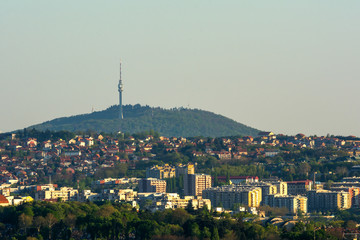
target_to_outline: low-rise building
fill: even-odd
[[[151,200],[151,204],[146,206],[146,208],[152,211],[170,209],[185,208],[191,205],[195,210],[203,208],[205,205],[210,211],[211,207],[211,201],[208,199],[204,199],[201,197],[197,196],[186,196],[182,198],[176,193],[162,193],[144,194],[140,193],[139,196],[139,202],[149,200]],[[141,202],[140,205],[142,205]]]
[[[37,191],[35,194],[35,200],[52,200],[71,201],[76,201],[78,198],[78,191],[79,190],[68,187],[63,187],[57,190],[54,189],[44,190]]]
[[[10,204],[8,200],[4,195],[0,195],[0,206],[9,206]]]

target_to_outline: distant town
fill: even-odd
[[[300,133],[294,136],[278,135],[271,132],[260,132],[258,136],[239,136],[215,138],[199,137],[164,137],[153,131],[143,132],[131,135],[123,133],[113,134],[99,134],[91,132],[74,133],[65,131],[55,132],[46,131],[42,132],[35,129],[0,135],[0,205],[4,207],[9,206],[19,206],[41,201],[51,204],[74,201],[79,202],[101,202],[126,203],[138,211],[149,211],[153,213],[170,209],[183,209],[197,211],[205,208],[217,216],[241,214],[246,221],[272,225],[278,228],[294,226],[298,223],[314,221],[333,223],[322,227],[325,232],[335,228],[343,234],[357,234],[358,221],[340,219],[341,212],[359,209],[360,203],[360,139],[354,136],[306,136]],[[347,223],[354,229],[349,230]]]

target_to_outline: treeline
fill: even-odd
[[[190,207],[186,210],[182,209],[159,211],[152,213],[148,211],[137,211],[128,204],[122,203],[88,203],[72,202],[60,203],[34,202],[15,207],[0,207],[0,238],[5,240],[28,239],[26,240],[43,239],[126,239],[211,239],[298,239],[338,239],[325,230],[323,226],[298,222],[292,230],[280,229],[269,223],[262,224],[254,222],[244,222],[241,214],[233,217],[227,214],[217,214],[209,211],[205,208],[195,211]]]
[[[48,130],[42,131],[34,129],[36,128],[28,129],[24,128],[23,130],[20,130],[16,132],[16,137],[20,139],[29,138],[36,138],[39,142],[49,140],[55,141],[60,139],[67,140],[67,141],[75,137],[76,133],[68,131],[63,130],[59,131],[52,131]]]
[[[127,105],[123,107],[124,113],[124,119],[118,120],[119,110],[118,106],[112,106],[105,110],[92,113],[60,118],[29,127],[41,130],[48,130],[86,131],[89,129],[99,132],[116,133],[120,131],[125,132],[134,133],[153,129],[164,136],[181,136],[185,137],[196,136],[212,136],[247,135],[251,135],[256,136],[259,131],[255,129],[242,124],[220,115],[215,114],[207,111],[192,109],[181,108],[177,109],[170,109],[154,108],[147,106],[138,105]]]

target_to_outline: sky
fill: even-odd
[[[82,0],[42,0],[32,1],[0,1],[0,131],[4,132],[19,129],[56,118],[103,110],[118,103],[119,62],[122,61],[122,75],[124,87],[123,104],[138,104],[165,108],[184,107],[202,109],[226,116],[236,121],[258,129],[291,135],[301,133],[308,135],[360,135],[359,91],[360,87],[360,1],[306,0],[283,1],[273,0],[246,1],[238,0],[184,0],[180,1],[168,0],[139,1],[111,0],[104,1]]]

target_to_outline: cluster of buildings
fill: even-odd
[[[192,152],[192,157],[213,156],[222,161],[233,159],[255,159],[259,157],[273,157],[279,154],[285,154],[289,152],[279,149],[279,147],[290,146],[298,148],[313,148],[331,146],[344,150],[351,156],[360,156],[360,141],[353,137],[342,138],[332,137],[308,137],[302,134],[294,136],[275,135],[271,132],[262,132],[256,137],[247,136],[238,138],[223,138],[219,139],[199,138],[173,138],[162,137],[155,139],[151,136],[147,136],[143,139],[136,139],[130,136],[121,143],[117,138],[99,135],[94,137],[88,136],[78,136],[67,141],[60,139],[53,141],[49,140],[39,141],[34,138],[17,138],[16,134],[8,135],[0,135],[0,182],[14,181],[19,184],[24,185],[37,184],[40,175],[69,174],[80,172],[89,176],[94,175],[97,170],[101,168],[111,167],[118,163],[128,163],[130,167],[136,168],[136,162],[157,159],[156,153],[153,149],[154,144],[163,147],[162,151],[173,152],[180,152],[183,147],[191,145],[197,149]],[[153,176],[159,179],[175,176],[177,170],[170,172],[164,169],[161,176]],[[221,140],[220,145],[215,142]]]
[[[322,184],[315,184],[310,180],[284,182],[276,178],[259,180],[258,177],[229,177],[237,183],[212,187],[212,179],[210,175],[194,173],[192,164],[172,167],[168,165],[151,167],[147,171],[149,175],[154,174],[161,176],[163,171],[176,173],[173,177],[182,177],[184,181],[183,194],[166,192],[166,180],[151,177],[143,178],[123,178],[115,179],[111,178],[95,181],[92,185],[96,187],[101,186],[100,191],[85,190],[81,191],[70,187],[59,187],[55,184],[33,185],[14,188],[0,186],[0,206],[15,205],[34,200],[51,201],[120,201],[131,202],[134,207],[140,206],[154,211],[164,209],[185,208],[190,205],[195,209],[204,207],[213,208],[219,208],[236,211],[245,207],[252,209],[265,205],[272,207],[285,208],[292,214],[312,212],[326,212],[341,209],[358,208],[360,203],[360,177],[351,177],[345,178],[340,182],[336,182],[327,190],[322,189]],[[117,187],[131,182],[138,188],[130,189],[122,189]],[[34,192],[32,197],[27,196],[19,197],[24,192]],[[18,197],[14,197],[11,193],[16,193]]]
[[[295,214],[300,211],[307,214],[307,197],[300,195],[302,194],[296,193],[293,195],[289,195],[288,191],[288,187],[291,183],[289,185],[285,182],[279,180],[267,179],[256,182],[244,182],[237,184],[225,185],[223,186],[210,188],[203,191],[203,197],[211,200],[212,207],[222,207],[225,209],[229,209],[236,210],[239,206],[254,207],[259,207],[262,205],[267,205],[271,207],[287,208],[289,212]]]
[[[166,181],[160,179],[169,178],[182,178],[184,183],[184,196],[201,196],[203,190],[208,188],[212,186],[212,180],[210,175],[202,174],[195,174],[195,165],[190,163],[185,165],[180,164],[175,167],[166,164],[163,166],[154,166],[146,170],[146,179],[143,179],[139,187],[140,192],[151,192],[153,187],[157,190],[154,192],[161,192],[165,188],[166,190]],[[146,182],[146,187],[144,186]]]
[[[262,205],[267,205],[271,207],[276,207],[280,208],[284,207],[288,209],[290,213],[296,214],[300,211],[304,213],[311,212],[325,212],[359,207],[360,199],[360,177],[348,177],[339,182],[335,182],[328,190],[324,190],[321,184],[315,184],[310,180],[284,182],[279,180],[271,179],[266,179],[256,182],[243,182],[243,183],[210,188],[203,191],[202,197],[211,200],[212,207],[222,207],[225,209],[233,209],[239,205],[251,207],[258,207]]]
[[[83,174],[87,176],[93,176],[100,168],[110,168],[119,163],[127,163],[130,168],[135,168],[138,161],[146,161],[157,158],[156,152],[162,147],[161,151],[172,152],[181,152],[182,148],[191,146],[195,149],[191,153],[193,157],[214,156],[221,162],[231,159],[252,159],[260,157],[271,158],[279,154],[287,154],[287,152],[277,147],[289,146],[299,148],[320,148],[328,146],[332,146],[345,151],[350,156],[360,156],[360,141],[353,137],[342,138],[330,137],[307,137],[302,134],[291,136],[276,135],[271,132],[261,132],[258,137],[220,138],[216,139],[206,138],[172,138],[162,137],[155,139],[151,136],[147,136],[143,139],[136,139],[131,136],[122,141],[110,136],[83,137],[79,136],[67,141],[60,139],[53,141],[48,140],[39,142],[36,138],[18,139],[15,134],[0,138],[0,205],[15,205],[23,202],[35,200],[55,201],[102,201],[106,200],[134,202],[138,205],[145,205],[152,209],[161,209],[185,207],[191,204],[195,209],[203,206],[220,207],[227,209],[234,209],[244,205],[251,208],[267,205],[274,207],[285,207],[292,213],[314,211],[331,211],[337,209],[346,209],[360,206],[360,178],[344,178],[343,181],[334,183],[329,189],[325,190],[318,184],[314,184],[311,180],[283,182],[277,179],[264,179],[260,181],[258,177],[252,176],[241,177],[237,176],[230,177],[231,185],[212,187],[213,178],[206,174],[195,173],[195,164],[187,164],[155,166],[146,169],[146,178],[122,178],[116,179],[110,178],[94,181],[92,187],[101,187],[101,191],[92,192],[92,190],[79,191],[69,187],[58,188],[55,184],[37,185],[40,176]],[[182,178],[183,188],[179,193],[167,193],[167,179]],[[27,196],[18,197],[21,192],[33,193],[32,198]],[[217,182],[224,182],[226,177],[220,175]],[[156,143],[157,149],[152,149]]]

